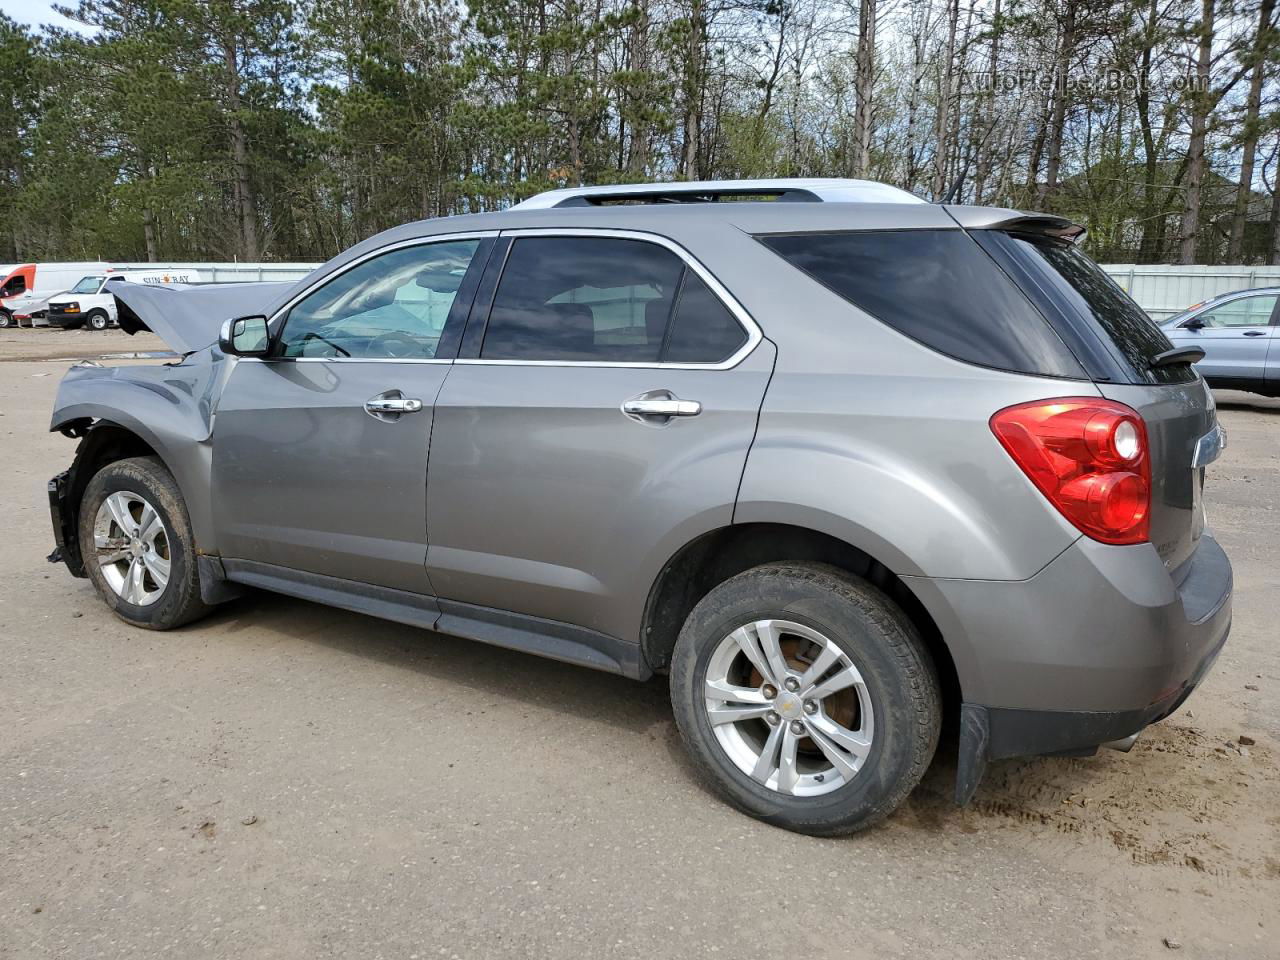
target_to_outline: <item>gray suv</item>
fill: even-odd
[[[123,327],[154,330],[183,356],[165,365],[72,367],[61,385],[50,427],[80,441],[72,467],[49,483],[57,559],[90,581],[119,617],[142,628],[172,629],[253,586],[638,679],[668,673],[675,719],[697,767],[733,806],[771,823],[811,834],[840,834],[873,825],[899,806],[932,761],[944,723],[956,733],[958,803],[970,800],[989,760],[1032,754],[1085,754],[1131,738],[1175,709],[1204,675],[1229,633],[1232,582],[1229,561],[1203,524],[1203,472],[1224,444],[1210,393],[1191,365],[1201,351],[1176,347],[1075,245],[1084,231],[1059,217],[925,203],[894,188],[864,182],[781,180],[572,189],[538,196],[508,211],[410,223],[360,243],[296,284],[117,289]]]

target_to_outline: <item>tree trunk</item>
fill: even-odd
[[[229,113],[229,124],[233,166],[233,199],[239,232],[241,253],[245,261],[255,262],[260,259],[248,144],[241,114],[242,104],[239,87],[240,79],[234,38],[227,37],[222,40]]]
[[[1048,155],[1045,178],[1038,191],[1037,208],[1045,209],[1050,198],[1056,192],[1061,164],[1062,146],[1069,93],[1067,75],[1070,68],[1076,41],[1076,21],[1078,0],[1066,0],[1053,87],[1053,103],[1048,134]]]
[[[940,198],[946,189],[946,174],[948,167],[950,120],[949,113],[954,67],[955,44],[959,14],[959,0],[948,0],[948,37],[944,62],[940,76],[940,85],[935,126],[936,151],[933,184],[934,199]]]
[[[647,80],[650,67],[649,34],[649,0],[637,0],[637,21],[632,25],[628,40],[629,69],[633,75],[645,77],[645,90],[648,86]],[[650,127],[647,121],[641,119],[647,105],[640,104],[639,115],[632,118],[630,139],[626,163],[627,173],[637,178],[645,176],[650,157]],[[633,93],[629,98],[632,106],[637,106]]]
[[[1268,265],[1280,265],[1280,181],[1273,190],[1270,217],[1270,247],[1267,260]]]
[[[1033,139],[1028,160],[1027,179],[1023,192],[1026,198],[1023,203],[1031,203],[1038,195],[1038,177],[1048,132],[1050,111],[1050,106],[1047,102],[1042,108],[1036,135]]]
[[[859,11],[859,34],[856,55],[856,75],[855,84],[856,108],[854,126],[853,172],[855,177],[866,178],[870,167],[875,56],[875,38],[877,11],[877,0],[861,0]]]
[[[701,0],[694,0],[690,10],[684,82],[684,97],[683,142],[680,163],[680,175],[686,179],[696,179],[699,167],[702,118],[702,104],[705,93],[704,58],[704,39],[706,34],[705,9]]]
[[[912,39],[913,56],[912,61],[912,80],[908,104],[907,133],[906,131],[907,151],[906,183],[909,188],[914,188],[917,184],[917,178],[922,172],[918,162],[917,139],[917,130],[920,125],[919,114],[924,71],[923,38],[917,30]]]
[[[1152,71],[1152,47],[1158,20],[1158,0],[1150,0],[1148,8],[1147,34],[1141,56],[1141,72],[1135,97],[1135,105],[1143,141],[1144,156],[1143,179],[1142,228],[1138,259],[1142,263],[1153,263],[1157,261],[1160,251],[1158,247],[1157,216],[1163,211],[1157,210],[1157,182],[1159,166],[1154,133],[1150,112],[1150,83]]]
[[[1267,261],[1268,265],[1280,265],[1280,136],[1278,136],[1276,151],[1276,167],[1273,180],[1272,197],[1269,225],[1269,240]]]
[[[1264,75],[1265,58],[1273,38],[1271,23],[1275,8],[1275,0],[1262,0],[1259,8],[1258,29],[1252,57],[1252,75],[1247,99],[1243,136],[1241,170],[1229,236],[1227,263],[1238,263],[1242,261],[1244,235],[1251,193],[1259,131],[1258,124]]]
[[[999,51],[1002,28],[1001,23],[1001,0],[994,0],[990,59],[989,64],[991,83],[990,89],[983,93],[982,122],[979,126],[982,138],[978,148],[978,154],[974,182],[974,204],[982,204],[987,180],[990,175],[992,154],[986,145],[995,122],[994,105],[999,64]]]
[[[143,207],[142,213],[146,258],[148,262],[157,262],[159,258],[157,238],[153,213],[149,204]]]
[[[1215,23],[1215,0],[1202,0],[1202,17],[1198,25],[1197,88],[1192,94],[1192,129],[1189,142],[1187,178],[1184,207],[1180,226],[1179,263],[1189,265],[1195,262],[1201,203],[1201,192],[1205,171],[1205,149],[1210,93],[1208,88]]]

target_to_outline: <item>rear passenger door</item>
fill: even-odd
[[[440,629],[464,631],[450,617],[518,625],[495,615],[498,610],[572,624],[635,643],[648,588],[671,553],[706,530],[728,524],[774,356],[773,347],[713,276],[673,243],[651,235],[611,231],[527,231],[505,232],[478,292],[459,356],[438,398],[428,469],[428,570],[444,614]]]

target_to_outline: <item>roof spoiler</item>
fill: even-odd
[[[1024,212],[1010,209],[959,205],[943,205],[946,212],[964,229],[989,229],[1043,235],[1075,244],[1081,243],[1087,235],[1086,228],[1063,217],[1050,214]]]

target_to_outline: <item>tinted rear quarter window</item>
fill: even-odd
[[[872,231],[761,236],[760,240],[783,258],[864,311],[916,341],[956,359],[1001,370],[1057,377],[1084,378],[1084,371],[1059,337],[1006,275],[964,232],[957,230]]]
[[[1173,347],[1162,330],[1102,269],[1075,246],[1047,238],[991,231],[983,240],[1017,259],[1017,265],[1025,270],[1033,299],[1047,299],[1043,309],[1058,314],[1079,328],[1073,335],[1091,335],[1109,348],[1120,365],[1114,378],[1136,383],[1180,383],[1195,380],[1195,373],[1189,363],[1152,367],[1152,359]],[[1094,376],[1112,378],[1112,371],[1090,369]]]
[[[686,270],[681,292],[665,351],[662,358],[665,362],[684,363],[719,363],[731,357],[747,340],[747,334],[725,305],[699,276],[691,270]]]

